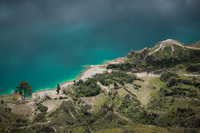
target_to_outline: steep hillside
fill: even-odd
[[[106,67],[109,69],[127,70],[129,71],[136,72],[140,72],[144,71],[161,73],[164,69],[170,69],[170,68],[178,66],[179,67],[178,69],[186,70],[191,72],[190,69],[186,69],[192,64],[196,64],[200,62],[200,48],[194,47],[189,46],[191,45],[186,45],[182,44],[179,42],[174,40],[168,39],[169,40],[162,41],[156,44],[154,47],[150,48],[145,48],[139,51],[135,51],[131,50],[127,55],[125,61],[128,63],[120,64],[111,64]],[[198,70],[194,72],[198,72],[200,69],[196,68],[198,69]],[[195,66],[199,68],[199,65]]]

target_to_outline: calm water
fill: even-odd
[[[200,11],[198,7],[200,3],[196,0],[184,1],[162,1],[153,0],[150,2],[143,0],[122,1],[104,0],[99,1],[97,0],[74,1],[68,0],[69,1],[60,0],[56,1],[52,0],[37,0],[33,1],[29,0],[21,0],[17,1],[13,0],[2,0],[0,3],[0,83],[0,94],[8,94],[15,89],[18,84],[23,80],[28,82],[34,91],[38,90],[54,88],[57,84],[66,81],[75,79],[80,73],[84,69],[83,65],[100,64],[105,61],[124,56],[132,49],[136,51],[145,47],[153,47],[158,42],[170,38],[177,40],[184,43],[193,43],[200,40]]]

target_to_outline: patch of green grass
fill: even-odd
[[[93,131],[92,133],[123,133],[123,130],[120,128],[114,128],[110,129],[105,129],[97,131]]]
[[[181,77],[176,77],[184,80],[191,80],[186,76],[182,75],[178,75]]]
[[[165,58],[165,54],[167,58],[170,58],[171,56],[171,49],[172,51],[171,46],[166,46],[166,48],[165,46],[163,50],[164,51],[160,50],[152,54],[154,56],[158,58]]]
[[[151,95],[151,99],[157,99],[161,98],[162,95],[161,92],[156,92],[152,94]]]
[[[98,112],[105,103],[105,102],[109,100],[109,96],[104,94],[105,93],[100,93],[100,94],[94,97],[94,100],[92,105],[91,106],[92,108],[90,110],[91,113],[95,113]]]
[[[186,55],[187,55],[194,51],[193,49],[187,49],[185,50],[184,50],[183,54]]]
[[[135,124],[130,126],[125,126],[117,128],[104,129],[102,130],[96,131],[92,131],[92,133],[170,133],[170,131],[166,128],[156,126],[150,125],[143,125],[139,124]]]
[[[155,86],[157,87],[155,88],[165,88],[166,87],[166,83],[160,80],[159,77],[154,77],[156,78],[151,78],[149,81],[149,83],[154,85]]]
[[[73,128],[73,133],[84,133],[85,131],[86,130],[82,127],[75,127],[77,128]]]
[[[146,66],[146,60],[144,58],[142,61],[141,59],[141,64],[144,66]]]
[[[45,122],[46,120],[45,121],[46,116],[45,118],[46,114],[46,112],[41,112],[43,113],[39,113],[38,116],[37,114],[34,120],[34,122]]]
[[[164,57],[166,54],[167,58],[170,58],[172,56],[171,53],[172,49],[171,46],[166,46],[163,51],[162,53]]]
[[[116,95],[114,101],[113,99],[114,106],[115,104],[117,108],[120,107],[120,106],[122,102],[123,98],[118,95]]]
[[[121,97],[125,95],[126,94],[128,94],[127,91],[126,92],[123,88],[119,88],[121,89],[118,89],[118,93]]]
[[[154,51],[158,48],[158,44],[157,46],[150,48],[148,54],[149,54]]]
[[[128,62],[131,62],[137,59],[135,57],[134,55],[133,57],[129,58],[128,58],[124,61]]]
[[[180,55],[181,53],[181,51],[182,47],[177,45],[173,45],[175,53],[174,56]]]

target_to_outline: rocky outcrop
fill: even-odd
[[[148,53],[149,52],[149,48],[146,47],[140,51],[136,52],[132,50],[128,53],[126,57],[129,58],[133,58],[134,57],[135,58],[135,62],[137,62],[143,59],[144,57],[145,59],[145,57]]]
[[[135,56],[136,52],[135,54],[135,51],[132,50],[127,54],[127,58],[131,58],[131,57]]]

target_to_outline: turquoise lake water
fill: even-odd
[[[96,1],[87,0],[84,2],[79,1],[79,3],[61,0],[56,3],[51,0],[37,1],[29,1],[21,0],[20,2],[12,1],[13,2],[3,1],[0,2],[0,78],[0,94],[7,94],[16,89],[16,87],[23,80],[28,82],[34,91],[38,90],[55,88],[58,83],[75,79],[85,69],[84,65],[90,65],[101,64],[105,61],[125,56],[131,49],[136,50],[142,49],[145,47],[152,47],[158,42],[169,38],[174,39],[187,44],[193,43],[200,40],[200,19],[199,9],[196,2],[191,5],[183,4],[181,9],[175,2],[169,8],[162,5],[162,10],[160,10],[161,2],[156,6],[156,0],[151,1],[155,4],[146,4],[145,6],[137,1],[129,2],[120,2],[108,0]]]

